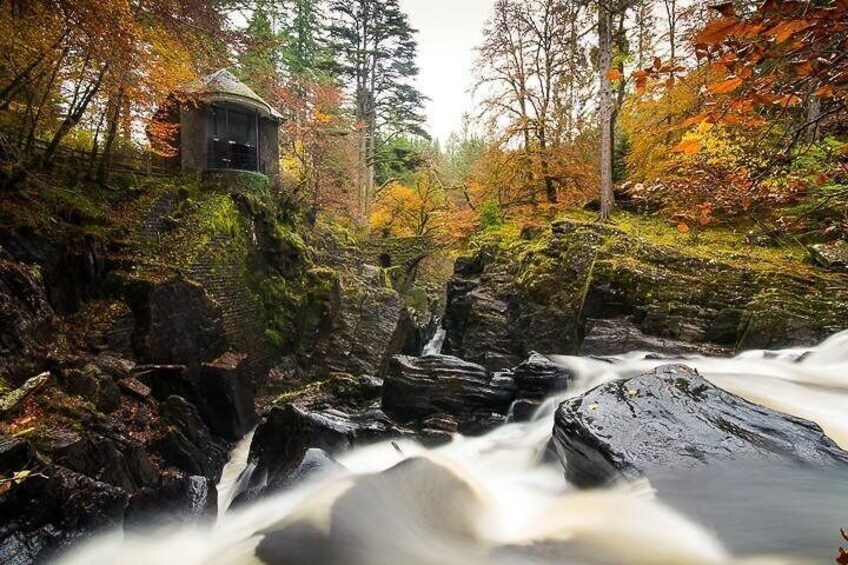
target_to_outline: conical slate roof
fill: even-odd
[[[217,101],[227,101],[250,106],[271,117],[278,119],[283,118],[280,114],[249,87],[238,79],[226,69],[221,69],[201,79],[186,89],[188,93],[192,94],[204,100],[212,102]]]

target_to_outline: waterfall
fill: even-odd
[[[218,495],[217,502],[218,519],[221,519],[233,501],[249,482],[254,466],[247,464],[255,429],[238,441],[231,451],[229,458],[222,471],[221,477],[217,485],[217,491]]]
[[[59,559],[64,564],[116,563],[133,564],[236,565],[261,562],[369,564],[561,563],[588,564],[816,563],[829,561],[840,543],[839,528],[848,528],[848,481],[843,473],[786,467],[750,467],[725,476],[717,470],[680,472],[673,493],[657,493],[646,478],[582,492],[565,482],[560,464],[545,456],[557,404],[606,382],[636,375],[667,362],[640,352],[602,360],[569,356],[551,356],[554,361],[570,368],[577,375],[570,389],[546,401],[529,422],[508,423],[479,438],[456,436],[451,443],[430,450],[410,439],[381,442],[340,454],[337,459],[349,472],[344,476],[322,476],[224,515],[215,526],[199,524],[165,531],[99,537]],[[683,360],[714,384],[758,404],[817,422],[842,448],[848,448],[848,332],[840,333],[816,347],[775,351],[750,351],[730,359],[695,356]]]
[[[437,325],[434,334],[424,347],[422,351],[422,356],[436,355],[440,354],[446,335],[446,330],[439,325]]]

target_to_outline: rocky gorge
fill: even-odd
[[[413,309],[386,267],[371,265],[361,247],[336,227],[297,225],[258,180],[246,176],[225,191],[172,185],[147,193],[120,229],[121,236],[33,239],[26,230],[6,231],[0,239],[0,417],[0,562],[20,564],[45,561],[100,530],[172,522],[204,524],[219,512],[217,486],[233,445],[255,428],[232,509],[244,508],[320,474],[346,473],[339,459],[352,450],[382,442],[414,441],[430,447],[447,446],[457,435],[478,437],[511,423],[534,421],[549,399],[569,391],[577,396],[561,400],[539,458],[561,462],[568,482],[581,486],[605,485],[620,478],[651,477],[654,469],[686,469],[754,460],[789,462],[846,471],[848,456],[816,423],[769,408],[712,384],[692,369],[702,354],[729,357],[734,351],[814,345],[845,328],[848,317],[848,282],[842,274],[808,268],[789,270],[752,264],[741,257],[719,259],[652,242],[614,226],[569,219],[554,221],[549,230],[508,237],[493,233],[479,239],[471,255],[459,258],[447,286],[442,325],[446,333],[443,354],[421,356],[431,312]],[[556,356],[580,354],[610,368],[628,351],[648,351],[646,372],[580,392],[581,370]]]

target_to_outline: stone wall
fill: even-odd
[[[280,124],[273,120],[261,119],[259,122],[259,144],[258,167],[260,171],[271,177],[276,176],[279,172],[279,132]]]
[[[428,252],[430,244],[426,237],[408,237],[406,238],[396,238],[374,239],[369,241],[362,245],[362,253],[366,263],[385,268],[404,266],[408,268],[414,268]]]
[[[219,236],[212,240],[198,261],[191,266],[188,273],[190,277],[200,283],[221,309],[225,337],[232,348],[247,355],[246,370],[255,383],[266,375],[270,365],[271,353],[267,338],[265,334],[266,324],[261,304],[250,288],[248,269],[251,251],[256,250],[245,249],[240,261],[219,260],[219,252],[231,244],[227,237]],[[247,220],[251,225],[253,220]]]
[[[184,171],[195,170],[199,171],[206,168],[206,141],[205,118],[202,112],[192,108],[183,108],[180,112],[180,146],[181,166]]]

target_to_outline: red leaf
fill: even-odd
[[[676,153],[682,153],[686,155],[692,155],[697,153],[700,149],[700,142],[696,139],[687,139],[689,140],[684,140],[679,143],[672,148],[672,151]]]
[[[801,77],[806,77],[813,73],[813,69],[812,65],[809,61],[806,61],[793,65],[793,70],[795,74]]]
[[[743,79],[736,77],[709,85],[709,90],[716,94],[727,94],[734,91],[743,83]]]
[[[736,30],[737,25],[741,22],[735,18],[725,18],[709,23],[697,36],[697,43],[716,44],[723,41]]]
[[[610,69],[607,73],[607,78],[608,78],[613,81],[620,79],[622,77],[622,73],[617,69]]]
[[[775,42],[779,45],[797,33],[806,29],[812,25],[812,23],[802,20],[790,20],[788,21],[782,21],[772,28],[769,33],[775,37]]]

